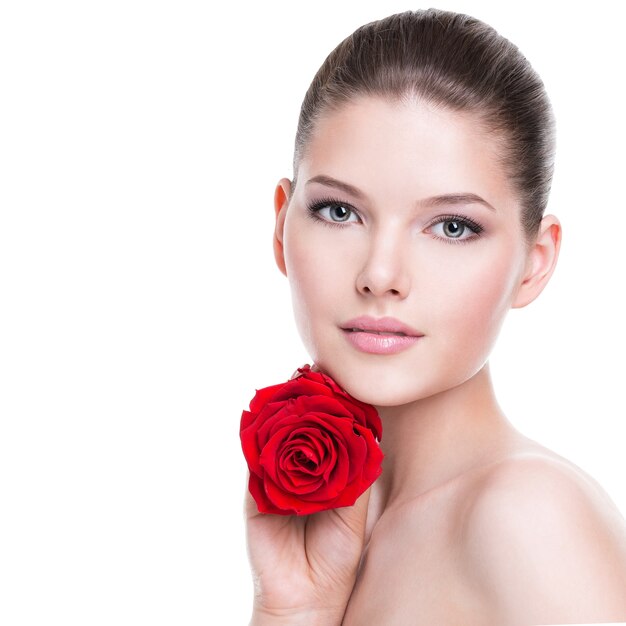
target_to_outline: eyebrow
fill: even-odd
[[[420,200],[418,204],[421,206],[437,207],[445,205],[456,205],[472,203],[480,204],[495,212],[496,210],[493,206],[481,197],[476,194],[469,192],[461,192],[434,196]],[[365,200],[365,194],[353,185],[326,175],[317,175],[307,181],[307,185],[314,183],[318,183],[339,189],[361,200]]]
[[[469,192],[465,193],[455,193],[436,196],[422,200],[418,203],[421,205],[438,207],[442,205],[457,204],[469,204],[471,203],[480,204],[495,212],[496,210],[491,204],[476,194]]]
[[[339,189],[359,199],[364,200],[365,198],[365,194],[355,187],[347,183],[326,175],[317,175],[307,181],[307,185],[314,183],[318,183]]]

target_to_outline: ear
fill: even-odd
[[[555,268],[560,249],[562,231],[560,221],[554,215],[547,215],[542,220],[536,240],[529,252],[523,277],[512,303],[512,308],[520,308],[526,306],[538,296],[547,284]]]
[[[291,187],[291,180],[284,178],[278,182],[274,196],[274,205],[276,220],[273,241],[274,254],[277,265],[281,272],[286,276],[287,274],[284,255],[283,239],[284,225],[287,210],[288,206]]]

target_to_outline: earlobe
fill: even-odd
[[[512,304],[512,308],[521,308],[527,305],[537,298],[548,282],[555,268],[560,249],[562,231],[559,219],[552,215],[547,215],[542,220],[537,238],[528,254],[525,271]]]
[[[285,218],[289,202],[291,187],[291,180],[284,178],[279,181],[275,190],[274,199],[274,205],[276,221],[274,231],[273,244],[275,259],[278,267],[285,276],[287,275],[284,253],[283,239]]]

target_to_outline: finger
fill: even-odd
[[[341,517],[346,526],[358,537],[362,540],[365,535],[369,502],[370,498],[371,486],[359,497],[353,506],[349,507],[344,507],[336,509],[337,514]]]
[[[244,511],[245,519],[249,520],[255,517],[262,515],[259,511],[256,502],[250,492],[248,487],[249,479],[249,472],[247,472],[245,493],[244,498]]]
[[[311,518],[307,527],[306,539],[310,547],[311,559],[315,558],[315,549],[317,546],[317,556],[324,561],[330,558],[335,564],[339,564],[351,576],[355,573],[361,558],[365,540],[365,534],[367,515],[370,493],[369,489],[361,495],[353,506],[332,509],[315,514]]]
[[[250,493],[247,487],[245,491],[244,502],[244,513],[246,518],[248,519],[255,516],[258,512],[256,505],[256,503]]]

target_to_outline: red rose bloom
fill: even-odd
[[[357,499],[380,475],[383,456],[378,444],[382,434],[381,420],[375,408],[352,397],[325,374],[312,371],[308,365],[298,369],[299,376],[284,383],[258,390],[250,403],[250,410],[242,413],[240,432],[242,447],[250,472],[249,489],[261,513],[306,515],[328,509],[353,505]]]

